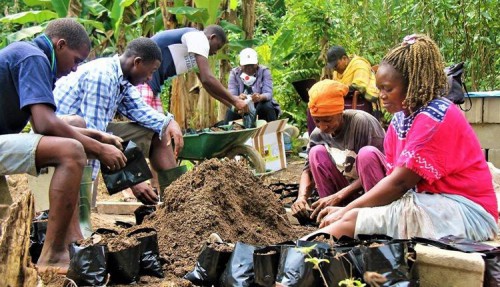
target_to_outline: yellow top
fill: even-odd
[[[355,87],[361,92],[364,93],[364,97],[369,101],[374,102],[378,99],[379,95],[379,91],[376,86],[375,75],[372,70],[371,65],[367,60],[361,57],[357,56],[353,56],[345,70],[343,74],[340,74],[335,71],[333,73],[333,79],[342,83],[349,86],[353,85]]]

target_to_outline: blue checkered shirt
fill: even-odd
[[[57,115],[77,115],[84,118],[89,128],[105,132],[107,126],[118,112],[129,119],[143,126],[152,130],[161,137],[165,128],[173,117],[171,114],[165,115],[158,112],[144,102],[138,91],[128,80],[124,79],[118,55],[97,59],[84,64],[78,67],[77,71],[59,79],[53,92],[57,108]],[[100,161],[94,160],[92,164],[94,168],[93,173],[93,179],[97,176]]]

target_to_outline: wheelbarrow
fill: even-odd
[[[184,146],[178,158],[181,159],[197,162],[212,158],[222,158],[226,157],[232,159],[238,157],[246,159],[256,173],[265,173],[265,163],[259,152],[252,146],[245,145],[245,142],[258,132],[259,127],[255,128],[250,128],[239,130],[235,130],[219,131],[215,132],[211,131],[194,134],[187,134],[183,136],[184,142]]]

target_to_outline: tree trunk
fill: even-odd
[[[82,5],[81,1],[77,0],[70,0],[69,5],[67,16],[68,17],[76,17],[78,18],[83,8]]]
[[[3,286],[37,286],[37,272],[34,268],[29,255],[30,233],[31,222],[34,214],[34,205],[33,196],[29,193],[25,193],[19,201],[14,203],[9,206],[6,205],[0,206],[3,214],[0,220],[0,277],[2,278]]]
[[[245,39],[253,39],[254,29],[256,19],[255,16],[255,0],[244,0],[242,1],[243,19],[243,29],[245,32]]]
[[[228,84],[228,76],[231,70],[231,65],[228,59],[222,59],[219,63],[219,80],[226,88]],[[236,10],[229,10],[229,2],[230,1],[226,0],[222,2],[222,11],[224,11],[221,18],[232,24],[237,24],[237,20]],[[219,103],[218,106],[217,117],[217,121],[220,121],[224,119],[228,108],[225,104]],[[227,54],[228,52],[228,46],[226,45],[220,53]]]
[[[162,14],[163,23],[166,30],[175,29],[177,26],[177,20],[174,14],[169,13],[167,7],[174,7],[174,1],[172,0],[161,0],[159,4]]]

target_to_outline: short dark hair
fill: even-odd
[[[162,54],[160,49],[154,41],[149,38],[145,37],[141,37],[133,40],[129,42],[125,49],[124,55],[127,57],[139,57],[145,62],[152,62],[156,60],[162,62]]]
[[[333,68],[334,64],[344,56],[347,56],[347,54],[345,50],[342,46],[334,46],[330,48],[327,53],[327,65],[329,68]]]
[[[227,37],[225,32],[221,26],[217,25],[209,25],[204,29],[204,33],[208,36],[213,34],[222,41],[223,45],[227,43]]]
[[[91,46],[91,42],[83,25],[78,22],[72,18],[61,18],[50,21],[45,29],[44,33],[51,39],[64,39],[70,49],[75,50],[81,49],[82,46],[87,46],[90,51]]]

